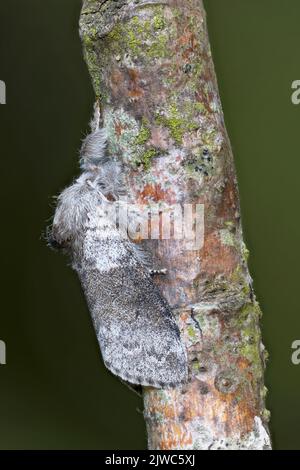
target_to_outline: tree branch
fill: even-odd
[[[188,351],[190,380],[187,385],[173,389],[160,390],[145,388],[143,393],[149,444],[149,449],[270,449],[270,440],[267,428],[268,414],[264,404],[266,390],[263,379],[265,353],[259,327],[260,309],[253,292],[247,265],[248,252],[243,242],[238,192],[232,153],[224,122],[208,37],[202,0],[175,0],[139,2],[132,0],[84,0],[80,23],[80,29],[86,61],[91,75],[96,97],[100,100],[104,127],[108,130],[110,154],[118,156],[124,162],[128,192],[132,202],[151,206],[157,202],[162,209],[175,204],[204,207],[204,245],[189,250],[184,240],[141,240],[142,247],[151,251],[158,267],[167,268],[167,274],[157,280],[164,295],[174,310]]]

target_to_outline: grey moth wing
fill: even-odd
[[[186,352],[181,340],[179,330],[169,306],[148,273],[134,256],[129,242],[117,236],[113,239],[98,238],[93,232],[93,252],[97,254],[97,261],[92,263],[84,257],[79,274],[87,299],[105,365],[112,372],[129,383],[155,387],[174,386],[187,381],[187,363]]]

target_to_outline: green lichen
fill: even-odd
[[[86,48],[87,46],[88,48],[92,46],[93,46],[93,41],[89,34],[85,33],[84,34],[82,38],[83,44],[84,44]]]
[[[196,339],[197,341],[197,334],[195,330],[196,329],[192,327],[194,326],[188,326],[187,331],[188,335],[191,341],[192,339],[193,343]]]
[[[259,305],[255,302],[249,303],[244,305],[237,314],[233,321],[232,325],[236,331],[240,331],[241,336],[238,351],[240,356],[245,358],[249,363],[249,372],[251,372],[255,380],[261,380],[263,372],[263,366],[261,352],[261,338],[259,326]]]
[[[153,148],[151,148],[142,153],[143,154],[139,157],[141,158],[136,159],[135,163],[139,166],[141,164],[142,164],[145,170],[149,170],[151,166],[152,159],[157,156],[158,156],[159,153],[157,149]]]
[[[200,77],[201,74],[203,69],[203,63],[201,62],[196,62],[193,66],[193,72],[196,77]]]
[[[263,370],[262,363],[259,350],[259,345],[257,344],[243,344],[240,348],[240,352],[241,356],[245,358],[249,361],[251,369],[254,374],[255,378],[260,378],[262,376]]]
[[[156,36],[155,36],[153,42],[152,40],[152,44],[148,47],[147,51],[147,55],[151,58],[163,58],[168,55],[167,44],[169,39],[167,35],[165,34],[160,34]]]
[[[150,139],[151,135],[151,131],[149,127],[148,121],[144,118],[143,118],[141,127],[138,135],[135,140],[135,144],[138,145],[142,145],[144,144]]]
[[[153,21],[154,28],[158,30],[159,29],[163,29],[165,26],[165,21],[162,15],[163,14],[158,14],[154,16]]]
[[[194,107],[196,112],[201,113],[207,112],[206,111],[204,104],[199,102],[195,102],[197,103],[194,103]]]
[[[232,221],[226,221],[224,225],[226,226],[228,230],[233,230],[235,226],[235,223]]]
[[[143,118],[140,128],[136,119],[123,109],[113,110],[107,108],[104,116],[104,125],[107,131],[109,146],[109,152],[114,155],[122,157],[123,161],[135,168],[143,165],[145,170],[149,170],[151,166],[152,160],[160,154],[159,150],[154,147],[145,147],[145,145],[151,136],[150,125],[146,118]],[[117,134],[115,130],[116,125],[120,126],[121,132]]]
[[[97,0],[85,0],[83,4],[83,6],[81,14],[89,14],[93,13],[98,10],[99,6],[99,1]]]
[[[101,96],[100,87],[100,73],[101,75],[100,67],[98,63],[98,58],[93,46],[94,42],[89,38],[85,40],[85,44],[84,57],[90,72],[95,93],[96,97],[100,97]]]
[[[184,121],[182,117],[179,113],[176,107],[173,105],[170,110],[170,113],[168,117],[164,116],[158,116],[156,120],[158,124],[161,124],[168,128],[172,137],[175,141],[176,143],[181,144],[184,133]]]
[[[197,128],[198,124],[191,121],[182,113],[178,110],[175,104],[170,106],[168,111],[168,115],[164,115],[158,114],[156,117],[156,123],[165,127],[169,130],[170,134],[173,139],[177,144],[181,144],[184,134]]]
[[[97,37],[98,33],[96,28],[94,27],[90,27],[88,30],[88,32],[85,32],[83,35],[83,42],[87,42],[86,41],[91,44],[97,40]]]
[[[127,33],[127,43],[133,54],[136,55],[139,53],[141,46],[142,43],[140,39],[138,38],[136,33],[132,30],[128,30]]]
[[[168,53],[166,45],[170,39],[169,35],[165,30],[165,22],[163,14],[163,10],[161,6],[155,6],[147,12],[150,17],[139,16],[135,15],[131,19],[124,23],[118,23],[107,36],[109,48],[116,53],[127,54],[132,57],[147,57],[154,58],[165,57]]]
[[[262,413],[262,417],[264,421],[268,423],[270,420],[271,416],[271,412],[269,410],[265,409],[264,409]]]
[[[193,361],[192,364],[192,369],[194,372],[195,373],[199,372],[200,370],[200,365],[199,361]]]
[[[115,42],[117,43],[121,41],[122,39],[122,29],[121,24],[117,24],[110,32],[107,37],[110,42]]]
[[[232,233],[227,229],[223,229],[219,230],[221,244],[226,246],[230,246],[234,247],[235,245],[235,239]]]
[[[243,323],[244,322],[248,319],[249,315],[251,315],[254,310],[254,304],[249,302],[244,305],[240,311],[238,317],[238,321]],[[243,325],[238,325],[241,326]]]
[[[250,253],[246,246],[246,245],[243,241],[241,245],[242,255],[243,259],[246,264],[248,260],[249,259],[249,255]]]
[[[83,45],[84,57],[91,75],[93,86],[97,99],[100,95],[100,83],[101,69],[96,51],[96,43],[98,35],[96,28],[90,25],[88,28],[84,27],[81,28],[81,38]]]
[[[251,288],[250,290],[249,282],[247,277],[245,277],[245,273],[244,270],[241,265],[238,265],[234,271],[232,273],[230,279],[233,285],[236,285],[239,290],[246,300],[248,298],[250,293]]]

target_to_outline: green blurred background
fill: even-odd
[[[78,171],[77,158],[81,140],[86,131],[93,101],[93,93],[82,55],[77,27],[81,0],[2,0],[0,4],[0,78],[7,84],[7,104],[0,107],[2,221],[1,226],[2,263],[0,337],[7,345],[7,365],[0,367],[0,449],[143,449],[147,445],[140,400],[103,368],[86,305],[75,273],[66,265],[66,259],[48,250],[39,236],[52,213],[52,195],[58,193]],[[300,449],[300,366],[291,365],[291,341],[300,338],[300,311],[298,303],[300,259],[298,207],[300,191],[299,177],[300,169],[300,107],[291,104],[291,82],[300,78],[300,0],[205,0],[210,35],[226,121],[234,151],[240,189],[245,237],[251,252],[250,264],[257,294],[264,312],[263,325],[264,341],[271,356],[265,377],[269,390],[268,407],[272,412],[271,427],[275,449]]]

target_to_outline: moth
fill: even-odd
[[[55,214],[49,232],[49,240],[52,246],[60,248],[71,257],[72,265],[78,274],[84,291],[105,365],[113,373],[128,383],[157,387],[173,387],[187,381],[187,360],[186,351],[181,339],[179,330],[169,305],[154,282],[142,252],[133,241],[123,236],[110,215],[110,207],[124,191],[121,181],[121,166],[117,161],[106,156],[106,137],[105,130],[92,124],[92,131],[83,142],[80,154],[82,174],[58,196]]]

